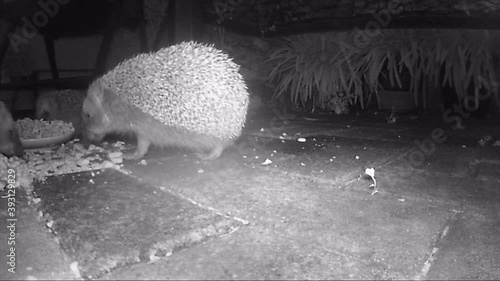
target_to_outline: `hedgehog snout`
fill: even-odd
[[[23,146],[12,145],[8,145],[10,146],[4,146],[0,147],[0,153],[6,156],[7,157],[17,156],[20,157],[24,155],[24,151],[22,147]]]
[[[18,137],[10,136],[3,136],[4,140],[0,140],[0,153],[3,154],[8,157],[16,156],[20,157],[24,155],[24,150],[20,141]]]
[[[103,138],[104,138],[105,134],[93,131],[86,128],[83,133],[83,141],[87,142],[96,143],[100,142]]]

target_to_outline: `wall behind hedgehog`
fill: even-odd
[[[88,37],[64,38],[55,41],[55,50],[57,67],[60,71],[60,77],[66,77],[87,75],[94,69],[100,44],[102,39],[101,36],[90,36]],[[9,48],[0,68],[8,76],[12,78],[19,77],[26,77],[35,72],[39,72],[39,79],[51,79],[50,67],[43,37],[38,34],[26,44],[20,47],[20,51],[16,53],[10,48]],[[137,32],[119,29],[113,37],[113,42],[106,61],[106,68],[110,69],[124,59],[128,58],[139,52],[139,41]],[[35,93],[31,91],[17,92],[16,103],[14,107],[15,110],[29,110],[34,108],[35,100]],[[2,95],[0,92],[0,101]]]
[[[16,53],[9,47],[0,67],[6,76],[13,78],[18,77],[26,77],[30,75],[35,71],[40,72],[40,79],[44,79],[51,78],[49,63],[43,37],[37,34],[26,43],[19,46],[20,51]],[[101,41],[101,36],[95,36],[57,39],[55,43],[56,63],[59,70],[92,70],[95,65],[98,51]],[[132,30],[120,29],[115,32],[108,57],[106,61],[106,68],[110,69],[115,66],[121,61],[134,55],[139,52],[139,37],[138,30]],[[146,27],[148,45],[151,46],[154,36],[156,36],[162,18],[165,14],[166,8],[166,1],[160,0],[145,0],[145,16],[148,23]],[[35,93],[27,91],[17,93],[15,110],[28,110],[34,108],[35,100]],[[89,72],[62,72],[59,77],[65,77],[79,75],[87,75]],[[0,100],[10,97],[4,92],[0,92]],[[1,28],[7,25],[0,24],[0,36],[3,36],[6,31]],[[127,6],[125,12],[131,7]],[[18,28],[15,32],[20,32]]]
[[[40,79],[44,79],[51,78],[50,72],[50,68],[44,41],[42,36],[36,35],[25,44],[19,48],[19,52],[14,52],[12,48],[8,49],[4,59],[0,68],[4,71],[5,75],[13,79],[17,77],[26,77],[30,75],[35,71],[40,72]],[[98,37],[88,37],[86,38],[71,38],[58,40],[55,42],[56,62],[58,68],[62,70],[67,69],[93,69],[96,59],[99,44],[101,39]],[[17,97],[14,107],[15,110],[28,110],[34,108],[35,100],[35,94],[31,91],[21,91],[16,93]],[[80,73],[66,73],[62,72],[60,76],[62,77],[82,74]]]

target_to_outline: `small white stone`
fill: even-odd
[[[108,153],[108,158],[117,158],[122,157],[123,153],[120,151],[116,151]]]
[[[269,159],[267,159],[261,164],[264,165],[268,165],[272,163],[273,162]]]
[[[121,157],[114,157],[112,158],[109,159],[114,163],[117,164],[123,163],[123,158]]]

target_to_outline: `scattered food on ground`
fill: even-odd
[[[116,151],[116,149],[125,149],[122,142],[110,144],[110,148],[106,149],[107,143],[103,143],[103,147],[92,145],[86,148],[75,140],[72,141],[55,147],[49,148],[26,150],[25,154],[22,158],[14,156],[9,158],[0,154],[0,190],[7,186],[9,172],[15,171],[15,179],[14,184],[15,188],[22,187],[28,191],[32,191],[32,184],[36,181],[44,182],[47,177],[57,175],[103,169],[108,168],[121,169],[123,160],[121,151]]]

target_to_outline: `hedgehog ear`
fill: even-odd
[[[91,84],[88,90],[88,96],[97,104],[102,104],[104,99],[104,88],[101,81],[95,81],[95,82]]]
[[[95,109],[99,111],[102,115],[101,117],[104,124],[109,124],[110,121],[105,109],[105,99],[106,95],[104,93],[105,89],[106,90],[100,81],[96,81],[90,85],[88,91],[87,97],[95,107]]]

